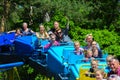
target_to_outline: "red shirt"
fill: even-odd
[[[115,74],[119,76],[120,76],[120,66],[119,66],[116,72],[112,71],[111,70],[108,74],[108,77],[113,74]]]

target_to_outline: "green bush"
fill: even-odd
[[[44,75],[40,72],[33,68],[29,65],[26,65],[25,63],[25,65],[18,67],[18,70],[21,80],[54,80],[54,77]],[[1,80],[2,77],[0,77]],[[1,76],[1,72],[0,75]]]
[[[94,38],[94,40],[98,42],[102,50],[105,50],[109,53],[117,55],[120,54],[120,45],[119,47],[120,41],[119,40],[120,38],[117,33],[116,33],[112,31],[111,32],[105,29],[106,30],[99,30],[95,29],[97,30],[89,29],[82,29],[79,27],[74,27],[74,29],[71,29],[69,33],[71,38],[72,38],[74,42],[76,40],[80,41],[81,45],[85,46],[85,41],[84,43],[85,37],[86,35],[92,33],[92,34]]]
[[[47,77],[43,75],[39,74],[38,73],[35,79],[36,80],[54,80],[54,77],[50,78]]]
[[[120,46],[118,45],[111,45],[106,48],[104,49],[110,53],[108,54],[117,55],[115,56],[120,56]]]

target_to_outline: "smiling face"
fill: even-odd
[[[51,34],[50,37],[52,41],[55,41],[56,40],[56,36],[53,34]]]
[[[56,35],[60,38],[62,38],[62,36],[63,34],[61,29],[59,29],[56,31]]]
[[[110,67],[112,71],[116,72],[119,66],[119,61],[115,60],[117,59],[112,59],[110,62]]]
[[[96,74],[96,80],[102,80],[103,77],[101,73],[100,75],[100,72],[97,71]]]
[[[98,57],[98,53],[99,55],[98,50],[99,49],[95,48],[93,50],[92,48],[93,56],[94,57]]]
[[[28,25],[26,24],[28,23],[23,23],[23,29],[26,30]]]
[[[109,66],[110,68],[110,60],[115,57],[111,56],[113,55],[109,55],[106,59],[108,67]]]
[[[98,62],[95,60],[94,59],[91,63],[91,66],[94,70],[98,68]]]
[[[59,28],[59,24],[56,20],[54,23],[54,28],[57,29]]]
[[[93,55],[91,50],[87,50],[87,57],[89,58],[93,57],[91,56]]]
[[[79,50],[80,46],[80,43],[79,42],[75,42],[74,44],[75,50]]]
[[[18,34],[22,33],[20,31],[20,29],[16,29],[16,33]]]
[[[89,35],[86,37],[86,41],[89,43],[91,43],[93,40],[91,35]]]
[[[39,29],[41,34],[42,33],[43,33],[45,29],[43,25],[40,25]]]
[[[95,45],[97,45],[96,41],[93,41],[92,44],[92,48],[96,48],[97,46]]]
[[[96,80],[103,80],[103,73],[99,70],[95,72]]]

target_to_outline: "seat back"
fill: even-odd
[[[0,35],[0,46],[4,45],[4,36],[2,35]]]
[[[15,38],[15,34],[16,33],[13,32],[5,34],[4,39],[5,45],[9,45],[8,44],[10,45],[13,44]]]
[[[89,64],[85,64],[81,66],[79,70],[79,76],[80,80],[84,80],[82,79],[86,80],[84,79],[91,80],[97,80],[95,78],[87,76],[84,74],[90,69],[91,65]],[[98,67],[99,65],[99,69],[106,69],[104,68],[108,65],[104,64],[99,64]],[[93,74],[95,73],[91,73],[89,74]]]

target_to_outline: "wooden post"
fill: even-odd
[[[17,67],[13,67],[13,68],[7,71],[7,80],[15,80],[16,77],[18,79],[16,80],[20,80],[20,78],[19,74],[17,70]]]
[[[11,69],[7,71],[7,77],[8,79],[6,80],[14,80],[14,69]]]

